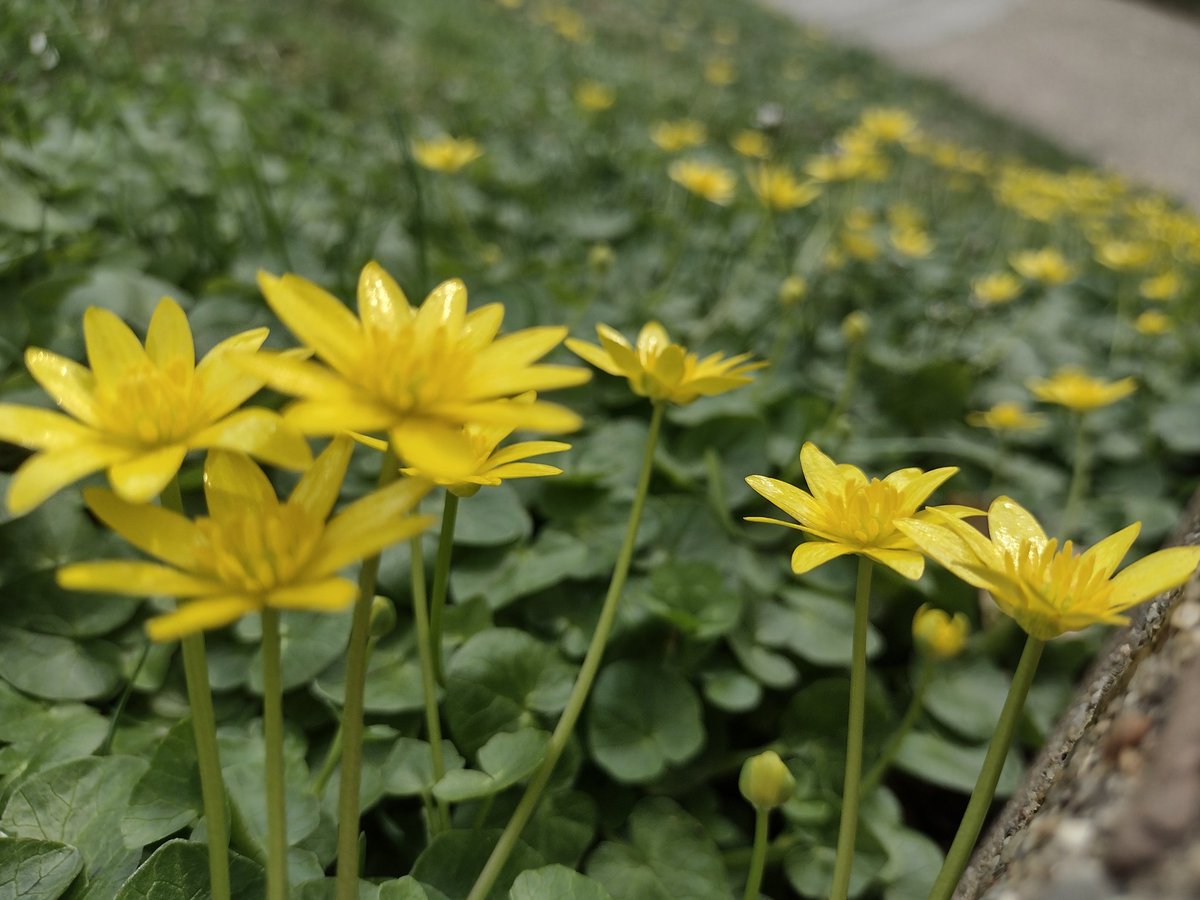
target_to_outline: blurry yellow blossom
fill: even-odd
[[[934,249],[934,243],[928,232],[918,227],[903,227],[890,230],[889,239],[893,247],[904,256],[914,259],[922,259],[928,257]]]
[[[1182,280],[1177,272],[1173,270],[1169,270],[1158,275],[1143,280],[1138,289],[1143,298],[1153,301],[1163,301],[1170,300],[1179,294],[1183,286]]]
[[[733,172],[721,166],[696,160],[675,160],[668,168],[669,177],[690,192],[718,205],[727,205],[732,202],[735,195],[737,180]]]
[[[683,149],[701,145],[707,140],[707,132],[703,123],[693,120],[679,120],[667,122],[660,122],[652,127],[650,135],[652,141],[661,149],[667,152],[677,152]]]
[[[708,61],[705,67],[704,74],[705,80],[713,86],[722,87],[733,84],[737,79],[737,73],[733,61],[724,57],[718,57]]]
[[[843,336],[847,343],[856,344],[865,339],[870,329],[870,317],[865,311],[855,310],[845,316],[840,327]]]
[[[865,207],[860,206],[852,209],[847,212],[844,218],[844,223],[847,228],[851,230],[862,231],[868,230],[874,226],[876,222],[876,217],[873,211]]]
[[[826,154],[811,157],[805,164],[805,172],[812,178],[821,182],[836,182],[860,179],[877,180],[887,176],[887,161],[876,154]]]
[[[1076,271],[1074,267],[1068,264],[1060,252],[1053,248],[1044,248],[1039,250],[1026,250],[1014,254],[1010,261],[1014,269],[1027,279],[1049,285],[1056,285],[1064,283],[1075,277]]]
[[[1154,247],[1148,243],[1144,242],[1113,240],[1105,240],[1096,247],[1096,260],[1107,268],[1116,271],[1129,271],[1143,268],[1154,258]]]
[[[908,203],[898,201],[887,208],[887,217],[889,222],[895,229],[924,229],[926,225],[924,214],[914,206]]]
[[[974,427],[984,427],[997,432],[1022,431],[1034,429],[1041,426],[1045,420],[1044,416],[1026,411],[1021,405],[1013,402],[1002,402],[994,405],[985,411],[970,412],[966,418],[967,423]]]
[[[976,279],[972,282],[972,289],[975,297],[981,302],[987,305],[997,305],[1009,302],[1020,293],[1022,282],[1010,272],[993,272]]]
[[[802,276],[792,274],[788,276],[781,282],[778,292],[778,297],[781,304],[785,306],[792,306],[801,302],[807,294],[808,284]]]
[[[607,110],[614,105],[616,97],[614,90],[603,83],[588,80],[580,83],[576,88],[573,95],[575,103],[582,109],[593,112]]]
[[[1173,323],[1170,317],[1157,310],[1149,310],[1140,314],[1134,322],[1134,327],[1140,334],[1148,336],[1160,335],[1172,331]]]
[[[840,247],[846,254],[855,259],[866,262],[876,259],[880,253],[879,245],[871,235],[865,232],[852,229],[845,229],[840,234],[839,239]]]
[[[822,189],[813,182],[801,182],[784,166],[762,165],[747,174],[747,180],[753,192],[764,205],[771,209],[782,211],[806,206],[820,195]]]
[[[1085,412],[1108,406],[1135,392],[1136,384],[1132,376],[1113,382],[1108,382],[1094,378],[1078,367],[1064,367],[1056,372],[1051,378],[1043,380],[1031,380],[1027,386],[1039,400],[1063,406],[1078,412]]]
[[[904,110],[890,107],[872,107],[864,110],[860,118],[859,128],[880,141],[902,143],[913,137],[917,131],[917,123],[914,117]]]
[[[771,157],[771,146],[768,137],[760,131],[745,129],[737,133],[730,142],[734,150],[741,155],[750,158],[764,160]]]
[[[599,242],[592,245],[588,252],[587,261],[589,267],[601,272],[606,271],[612,266],[615,260],[615,255],[611,246],[605,242]]]
[[[765,366],[766,362],[750,362],[750,354],[740,354],[726,359],[722,353],[715,353],[701,359],[680,345],[671,343],[663,326],[653,320],[642,327],[634,347],[618,332],[603,323],[596,326],[600,347],[575,339],[567,339],[567,346],[584,360],[612,375],[627,378],[633,392],[657,402],[665,400],[680,405],[691,403],[699,397],[716,395],[744,386],[752,381],[751,373]]]
[[[912,627],[914,642],[919,652],[934,659],[943,660],[958,656],[966,646],[966,639],[969,632],[969,623],[967,617],[961,612],[952,616],[943,610],[923,604],[917,611],[913,618]]]
[[[786,765],[774,750],[768,750],[746,760],[741,770],[739,778],[739,790],[743,797],[757,810],[770,810],[783,805],[795,794],[796,780]]]
[[[455,173],[483,155],[483,148],[473,139],[457,139],[450,136],[443,136],[429,140],[414,140],[412,146],[413,157],[419,165],[430,170],[447,173]]]
[[[541,8],[540,19],[547,24],[561,37],[574,43],[585,43],[589,37],[585,20],[581,14],[564,4],[554,4]]]
[[[998,497],[988,511],[988,538],[974,527],[951,516],[936,513],[922,521],[900,521],[897,526],[927,554],[969,585],[988,591],[1000,609],[1016,621],[1033,639],[1046,640],[1096,624],[1126,624],[1125,610],[1187,581],[1200,561],[1200,547],[1175,547],[1153,553],[1113,575],[1141,530],[1137,522],[1103,539],[1077,556],[1069,539],[1060,548],[1057,539],[1048,539],[1039,523],[1029,512],[1008,497]]]

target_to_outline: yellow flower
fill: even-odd
[[[747,129],[738,132],[732,139],[730,143],[732,147],[738,154],[750,158],[762,160],[769,159],[771,155],[771,145],[768,137],[760,131]]]
[[[763,517],[747,517],[747,521],[775,524],[798,530],[816,539],[799,544],[791,557],[792,570],[799,575],[844,554],[862,554],[913,580],[921,576],[925,561],[914,543],[896,528],[896,521],[916,516],[922,522],[932,515],[931,509],[940,509],[952,516],[979,515],[979,510],[952,505],[916,511],[939,486],[959,470],[952,466],[924,472],[916,468],[904,468],[881,479],[869,478],[856,466],[835,463],[809,441],[801,448],[801,465],[810,493],[785,482],[756,474],[745,479],[753,490],[793,517],[799,524]]]
[[[922,259],[928,257],[934,249],[934,244],[928,232],[918,227],[892,228],[889,235],[890,242],[895,249],[904,256],[913,259]]]
[[[870,317],[865,311],[857,310],[846,315],[841,324],[841,332],[847,343],[856,344],[865,339],[870,329]]]
[[[902,109],[886,107],[874,107],[864,110],[860,118],[860,128],[875,139],[888,142],[905,142],[917,134],[917,122],[911,115]]]
[[[993,272],[972,281],[972,289],[975,296],[981,302],[986,305],[997,305],[1009,302],[1018,295],[1021,289],[1021,282],[1017,277],[1008,272]]]
[[[732,84],[737,80],[736,69],[731,59],[719,57],[711,60],[706,64],[704,75],[706,81],[713,86],[722,87]]]
[[[429,140],[414,140],[412,146],[413,156],[417,163],[430,170],[447,173],[455,173],[483,155],[483,148],[473,139],[457,139],[450,136],[443,136]]]
[[[985,411],[970,412],[966,418],[967,423],[974,427],[983,427],[998,432],[1030,430],[1041,426],[1045,421],[1043,416],[1025,411],[1019,404],[1011,402],[1002,402],[994,405]]]
[[[1096,248],[1096,260],[1109,269],[1120,272],[1144,268],[1154,257],[1154,246],[1144,242],[1108,240],[1099,244]]]
[[[718,205],[729,205],[734,198],[736,186],[736,176],[729,170],[720,166],[695,160],[675,160],[668,168],[669,178],[690,192]]]
[[[926,553],[966,583],[989,592],[1001,610],[1015,620],[1029,635],[1042,641],[1098,623],[1125,624],[1124,611],[1187,580],[1200,562],[1200,547],[1177,547],[1155,552],[1112,576],[1138,535],[1141,523],[1134,523],[1076,555],[1069,540],[1059,548],[1057,539],[1048,539],[1033,515],[1008,497],[998,497],[988,511],[989,540],[974,527],[946,515],[923,521],[908,520],[897,524]]]
[[[1150,278],[1146,279],[1141,282],[1139,290],[1142,297],[1148,300],[1157,301],[1163,301],[1172,299],[1179,294],[1182,288],[1182,281],[1177,272],[1170,270]]]
[[[1052,247],[1039,250],[1027,250],[1015,254],[1010,261],[1014,269],[1027,279],[1050,285],[1062,284],[1074,278],[1076,273],[1074,267],[1068,264],[1060,252]]]
[[[1063,367],[1049,379],[1029,381],[1028,387],[1039,400],[1064,406],[1077,412],[1085,412],[1108,406],[1133,393],[1137,389],[1133,377],[1123,378],[1113,383],[1093,378],[1079,367]]]
[[[1173,323],[1170,317],[1157,310],[1149,310],[1140,314],[1134,322],[1135,329],[1141,334],[1147,336],[1155,336],[1164,334],[1172,330]]]
[[[912,622],[912,631],[915,644],[920,651],[930,657],[941,660],[950,659],[960,654],[965,647],[970,625],[964,613],[957,613],[952,616],[940,609],[933,608],[924,603],[917,611]]]
[[[821,189],[812,182],[800,182],[786,167],[765,165],[747,174],[747,180],[753,192],[764,205],[773,210],[787,210],[806,206],[820,195]]]
[[[285,419],[309,434],[332,435],[346,431],[387,432],[394,450],[406,464],[451,480],[474,470],[475,456],[461,426],[472,423],[555,432],[572,431],[581,425],[578,415],[550,403],[512,404],[508,399],[524,392],[576,386],[590,379],[589,371],[576,367],[534,364],[560,342],[567,332],[563,327],[534,327],[496,338],[505,311],[500,304],[490,304],[468,313],[466,288],[457,278],[437,286],[418,309],[412,308],[399,286],[376,262],[366,264],[358,281],[358,318],[333,296],[300,276],[259,274],[259,282],[268,304],[285,325],[325,363],[262,354],[244,363],[274,388],[299,398],[285,409]]]
[[[842,250],[853,258],[866,262],[872,261],[878,257],[880,250],[878,243],[868,233],[847,228],[840,233],[840,245]]]
[[[336,574],[344,567],[430,526],[433,518],[408,514],[430,487],[426,482],[404,479],[350,504],[325,523],[336,502],[353,446],[345,436],[335,439],[304,474],[286,502],[280,503],[269,480],[258,466],[241,453],[211,450],[205,463],[204,486],[209,516],[192,520],[156,505],[129,503],[104,489],[84,489],[86,504],[99,519],[140,550],[161,561],[106,561],[71,564],[58,570],[58,582],[63,588],[143,596],[169,595],[181,598],[180,608],[147,621],[150,638],[163,642],[228,624],[246,614],[267,608],[338,611],[353,601],[357,590],[355,582]]]
[[[807,294],[808,284],[802,276],[792,274],[782,281],[778,290],[778,297],[781,304],[785,306],[792,306],[801,302]]]
[[[615,92],[609,86],[593,81],[584,81],[577,86],[574,92],[574,101],[581,108],[587,111],[597,112],[609,109],[614,105],[616,98]]]
[[[679,120],[677,121],[657,123],[651,130],[651,140],[661,149],[667,152],[677,152],[683,149],[704,144],[707,139],[707,132],[703,123],[693,120]]]
[[[313,457],[302,435],[270,410],[254,408],[234,411],[265,384],[232,363],[234,357],[254,355],[268,335],[266,327],[245,332],[221,342],[197,364],[191,331],[185,313],[175,301],[164,297],[153,312],[144,348],[130,328],[110,311],[90,306],[83,316],[84,340],[91,369],[44,349],[30,347],[24,355],[28,371],[67,414],[0,403],[0,439],[39,451],[19,467],[9,484],[8,507],[15,515],[27,512],[64,487],[98,470],[107,470],[110,485],[127,501],[144,502],[159,494],[177,473],[189,449],[220,447],[245,451],[273,464],[295,469],[307,467]]]
[[[748,362],[750,354],[741,354],[727,359],[719,352],[701,359],[680,345],[671,343],[663,326],[653,320],[641,328],[635,348],[618,332],[606,325],[596,325],[600,347],[575,339],[567,339],[566,345],[584,360],[612,375],[627,378],[634,393],[658,401],[667,401],[680,405],[691,403],[699,397],[716,395],[744,386],[752,381],[751,373],[765,366],[766,362]]]

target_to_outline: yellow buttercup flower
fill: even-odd
[[[966,646],[966,639],[969,632],[969,623],[964,613],[957,613],[952,616],[944,611],[924,604],[917,610],[912,623],[912,631],[915,644],[919,651],[932,658],[942,660],[949,659],[959,655]]]
[[[1144,268],[1154,257],[1154,248],[1150,243],[1134,241],[1108,240],[1100,243],[1096,248],[1096,260],[1107,268],[1120,272]]]
[[[841,249],[850,256],[861,261],[868,262],[878,258],[880,251],[879,245],[868,232],[851,229],[845,229],[840,233],[839,240]]]
[[[155,641],[169,641],[192,633],[224,626],[246,614],[266,608],[337,611],[352,603],[358,590],[354,581],[337,575],[342,568],[428,527],[434,519],[409,514],[431,485],[415,479],[402,480],[354,502],[325,522],[336,502],[350,457],[351,441],[344,436],[335,439],[304,474],[286,502],[280,503],[269,480],[258,466],[241,453],[211,450],[205,463],[204,486],[209,516],[194,520],[156,505],[132,504],[104,489],[84,489],[85,502],[95,515],[134,546],[161,562],[120,560],[71,564],[58,570],[58,584],[69,589],[143,596],[169,595],[181,598],[180,608],[147,621],[147,632]]]
[[[657,123],[651,130],[651,140],[661,149],[667,152],[677,152],[684,149],[704,144],[707,139],[707,131],[703,123],[693,120],[679,120],[677,121]]]
[[[671,343],[662,325],[652,320],[641,329],[635,346],[631,346],[622,334],[602,323],[596,327],[601,347],[569,338],[565,343],[572,351],[591,364],[612,375],[627,378],[633,391],[654,401],[667,401],[684,406],[702,396],[716,395],[744,386],[752,381],[751,373],[766,366],[766,362],[749,362],[749,353],[727,358],[718,352],[701,359],[680,345]]]
[[[1049,379],[1029,381],[1028,387],[1039,400],[1064,406],[1077,412],[1085,412],[1108,406],[1136,391],[1136,381],[1131,377],[1124,378],[1112,383],[1091,377],[1083,370],[1077,367],[1063,367]]]
[[[821,194],[820,186],[810,181],[803,182],[796,178],[786,167],[764,165],[747,174],[747,180],[753,192],[763,204],[770,209],[782,211],[807,206]]]
[[[902,255],[911,259],[924,259],[932,253],[934,248],[934,243],[928,232],[918,227],[892,228],[889,234],[890,244]]]
[[[690,192],[715,204],[724,206],[732,202],[736,188],[736,177],[732,171],[720,166],[695,160],[677,160],[668,167],[669,178]]]
[[[985,411],[970,412],[966,418],[967,423],[974,427],[984,427],[997,432],[1010,432],[1031,430],[1041,426],[1046,421],[1042,415],[1026,411],[1019,404],[1011,402],[1002,402],[994,405]]]
[[[580,427],[580,417],[564,407],[539,401],[515,405],[509,399],[530,390],[546,390],[580,385],[591,377],[585,368],[535,364],[567,335],[564,327],[531,328],[496,338],[505,311],[500,304],[490,304],[468,313],[466,287],[457,278],[437,286],[418,309],[412,308],[400,287],[376,262],[365,265],[358,284],[358,318],[333,296],[300,276],[259,274],[259,284],[271,309],[324,363],[265,354],[244,363],[274,388],[299,398],[285,409],[285,419],[309,434],[332,435],[346,431],[387,432],[394,450],[405,463],[442,478],[455,479],[474,470],[475,454],[462,429],[468,423],[566,433]]]
[[[704,75],[706,81],[713,86],[722,87],[732,84],[737,80],[737,73],[733,61],[725,57],[719,57],[710,60],[705,66]]]
[[[1143,298],[1153,301],[1164,301],[1172,299],[1179,294],[1183,286],[1182,280],[1177,272],[1173,270],[1169,270],[1160,274],[1142,281],[1139,287],[1139,292]]]
[[[8,506],[15,515],[27,512],[64,487],[98,470],[106,470],[113,490],[131,502],[144,502],[158,495],[178,472],[188,450],[219,447],[249,452],[272,464],[299,470],[311,462],[311,452],[302,435],[272,411],[256,408],[234,411],[265,384],[263,379],[245,373],[232,360],[254,355],[268,335],[266,327],[245,332],[221,342],[197,364],[192,335],[185,313],[175,301],[164,297],[153,312],[144,348],[131,329],[111,311],[90,306],[82,319],[89,368],[44,349],[32,347],[25,352],[27,370],[66,413],[0,403],[0,439],[39,451],[18,468],[9,485]]]
[[[859,128],[874,138],[881,141],[902,143],[915,137],[917,133],[917,122],[910,114],[900,108],[880,107],[874,107],[864,110],[860,118]]]
[[[792,274],[785,278],[781,283],[778,290],[778,299],[783,306],[793,306],[800,303],[807,296],[808,286],[807,281],[801,276]]]
[[[898,527],[926,553],[966,583],[989,592],[1001,610],[1015,620],[1030,636],[1043,641],[1096,624],[1126,624],[1125,610],[1186,581],[1200,562],[1200,547],[1177,547],[1155,552],[1113,575],[1139,533],[1141,523],[1134,523],[1076,555],[1072,543],[1048,539],[1038,522],[1029,512],[1008,497],[998,497],[988,511],[989,539],[970,525],[948,516],[898,522]]]
[[[1075,277],[1076,271],[1065,259],[1059,251],[1053,248],[1046,248],[1039,250],[1030,250],[1019,252],[1011,258],[1012,267],[1025,278],[1049,285],[1056,285],[1064,283]]]
[[[864,340],[869,332],[871,321],[869,315],[861,310],[856,310],[846,315],[841,324],[840,329],[843,336],[847,343],[856,344]]]
[[[738,132],[729,143],[738,154],[749,158],[762,160],[769,159],[772,151],[769,138],[760,131],[747,129]]]
[[[1147,336],[1155,336],[1165,334],[1172,330],[1173,323],[1170,317],[1157,310],[1148,310],[1141,313],[1134,321],[1134,327],[1141,334]]]
[[[747,521],[775,524],[801,531],[816,539],[799,544],[791,557],[792,570],[798,575],[845,554],[862,554],[912,580],[921,577],[925,562],[915,543],[895,527],[897,521],[915,516],[924,522],[938,508],[953,516],[980,515],[978,510],[956,505],[917,510],[933,492],[959,469],[952,466],[924,472],[916,468],[904,468],[881,479],[868,477],[854,465],[835,463],[809,441],[801,448],[801,467],[811,493],[777,479],[756,475],[745,478],[751,488],[795,519],[798,524],[765,517],[747,517]]]
[[[596,112],[607,110],[614,105],[616,98],[615,92],[609,86],[593,81],[584,81],[576,87],[573,95],[575,103],[581,108],[587,111]]]
[[[459,139],[449,136],[443,136],[429,140],[414,140],[412,144],[413,159],[424,168],[445,173],[455,173],[483,155],[483,148],[473,139]]]
[[[975,297],[982,303],[986,305],[997,305],[1009,302],[1019,294],[1021,289],[1021,281],[1010,272],[995,272],[983,276],[972,281],[972,289]]]

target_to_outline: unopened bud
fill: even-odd
[[[372,601],[369,622],[369,634],[371,638],[379,639],[390,633],[396,625],[397,617],[394,606],[389,599],[380,595],[375,595]]]
[[[792,306],[801,302],[807,294],[807,284],[804,278],[797,275],[791,275],[784,279],[779,288],[778,297],[781,304],[785,306]]]
[[[795,789],[795,778],[775,751],[768,750],[756,756],[747,759],[742,768],[739,780],[739,788],[744,798],[758,810],[768,810],[781,806],[791,798]]]
[[[864,311],[854,311],[847,315],[841,325],[841,331],[846,341],[853,344],[861,342],[866,336],[870,328],[870,318]]]
[[[943,610],[930,607],[926,604],[921,606],[915,614],[912,625],[914,641],[920,652],[934,659],[948,659],[959,655],[965,647],[969,626],[968,618],[962,613],[957,613],[952,616]]]

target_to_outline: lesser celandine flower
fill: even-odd
[[[962,612],[951,615],[943,610],[924,604],[917,610],[912,623],[912,630],[914,643],[920,652],[933,659],[943,660],[952,658],[960,654],[966,645],[966,639],[969,632],[969,623],[966,616]]]
[[[1153,301],[1166,301],[1174,298],[1182,290],[1182,280],[1175,270],[1169,270],[1158,275],[1143,280],[1139,286],[1139,293],[1143,298]]]
[[[730,142],[733,149],[739,154],[749,158],[762,160],[769,159],[771,155],[771,146],[769,138],[761,131],[745,129],[734,135]]]
[[[1172,330],[1173,324],[1171,318],[1158,310],[1147,310],[1138,315],[1134,322],[1134,328],[1141,334],[1145,336],[1155,336],[1165,334]]]
[[[801,276],[793,274],[786,277],[780,284],[778,291],[779,302],[784,306],[795,306],[805,299],[808,289],[807,281]]]
[[[974,427],[984,427],[996,432],[1015,432],[1031,430],[1041,426],[1046,421],[1042,415],[1026,411],[1021,405],[1013,402],[1003,402],[992,405],[988,410],[971,412],[966,417],[967,423]]]
[[[1097,244],[1095,254],[1097,261],[1107,268],[1119,272],[1131,271],[1144,268],[1153,260],[1155,253],[1153,245],[1140,241],[1106,240]]]
[[[583,368],[535,363],[564,339],[565,327],[534,327],[496,338],[504,312],[501,304],[490,304],[468,313],[466,287],[457,279],[437,286],[419,308],[414,309],[394,280],[374,261],[363,268],[358,287],[358,318],[323,289],[298,276],[259,274],[260,287],[274,312],[326,364],[274,355],[245,363],[274,388],[299,397],[285,411],[285,418],[307,433],[332,435],[347,431],[387,432],[394,450],[406,463],[438,477],[452,479],[475,470],[475,453],[461,426],[472,423],[555,432],[573,431],[581,424],[578,416],[564,407],[540,401],[514,405],[509,398],[525,392],[579,385],[591,376]]]
[[[1033,394],[1042,401],[1057,404],[1080,413],[1090,411],[1110,405],[1132,394],[1136,389],[1136,383],[1132,376],[1111,382],[1091,377],[1082,369],[1077,367],[1065,367],[1060,369],[1049,379],[1030,381],[1028,385]]]
[[[84,489],[85,502],[95,515],[134,546],[162,562],[112,561],[72,564],[58,570],[58,582],[65,588],[142,596],[171,595],[183,600],[180,608],[147,621],[147,631],[155,641],[169,641],[194,632],[221,627],[248,613],[268,608],[339,611],[351,603],[357,590],[354,582],[337,574],[342,568],[430,525],[430,517],[408,515],[430,485],[415,479],[399,482],[356,501],[326,522],[337,498],[350,456],[351,441],[342,437],[335,439],[304,474],[286,503],[280,503],[269,480],[257,465],[241,453],[211,450],[205,464],[204,487],[209,515],[193,520],[158,506],[129,503],[107,489]]]
[[[668,167],[669,178],[690,192],[717,205],[727,205],[733,200],[736,187],[736,177],[731,171],[721,166],[696,160],[677,160]]]
[[[707,139],[707,131],[703,123],[693,120],[680,120],[674,121],[657,123],[651,130],[650,135],[652,141],[661,149],[667,152],[677,152],[684,149],[704,144]]]
[[[1010,272],[994,272],[980,277],[972,281],[972,290],[975,297],[985,305],[998,305],[1006,303],[1015,298],[1020,292],[1022,284],[1020,280]]]
[[[806,206],[819,196],[822,188],[810,181],[800,181],[786,167],[765,165],[747,173],[747,180],[756,197],[769,209],[782,211]]]
[[[597,112],[606,110],[614,106],[616,95],[613,89],[601,83],[589,80],[581,83],[576,87],[573,95],[575,103],[584,111]]]
[[[739,778],[739,789],[743,797],[753,806],[756,816],[755,836],[744,896],[745,900],[757,900],[765,865],[770,810],[784,805],[795,793],[796,780],[786,765],[775,751],[768,750],[746,760],[741,770]]]
[[[424,168],[443,173],[455,173],[483,155],[483,148],[474,139],[457,139],[451,136],[445,135],[433,139],[413,141],[412,148],[413,158]]]
[[[870,316],[862,310],[856,310],[846,315],[841,324],[840,329],[845,340],[851,344],[857,344],[863,342],[870,330]]]
[[[863,110],[858,127],[880,141],[904,142],[916,136],[917,132],[917,122],[913,116],[903,109],[891,107],[874,107]]]
[[[270,463],[296,469],[310,464],[311,453],[301,434],[269,409],[234,410],[262,387],[265,381],[234,365],[233,358],[253,356],[268,335],[266,327],[245,332],[221,342],[197,364],[191,331],[185,313],[175,301],[165,297],[153,312],[144,348],[131,329],[111,311],[90,306],[83,316],[85,345],[91,369],[42,348],[28,348],[24,359],[32,376],[67,414],[0,403],[0,439],[39,451],[17,469],[9,486],[8,506],[17,515],[28,511],[65,486],[103,468],[115,492],[130,502],[145,502],[157,496],[176,475],[189,449],[218,447],[249,452]]]
[[[933,252],[934,243],[927,231],[918,227],[902,227],[892,229],[889,234],[890,243],[900,254],[911,259],[922,259],[927,257]]]
[[[1076,269],[1066,261],[1062,254],[1056,248],[1044,248],[1039,250],[1026,250],[1014,254],[1010,261],[1014,269],[1027,279],[1049,285],[1063,284],[1076,276]]]
[[[733,84],[737,79],[737,72],[732,60],[725,57],[719,57],[710,60],[705,66],[704,75],[706,81],[713,86],[722,87]]]
[[[651,399],[685,405],[703,396],[720,394],[751,383],[751,373],[763,367],[765,362],[749,362],[749,353],[726,358],[719,351],[702,359],[679,344],[672,344],[662,324],[651,321],[641,329],[635,347],[631,347],[623,335],[606,325],[597,325],[600,347],[575,339],[567,339],[567,346],[583,359],[610,374],[627,378],[634,393]]]

